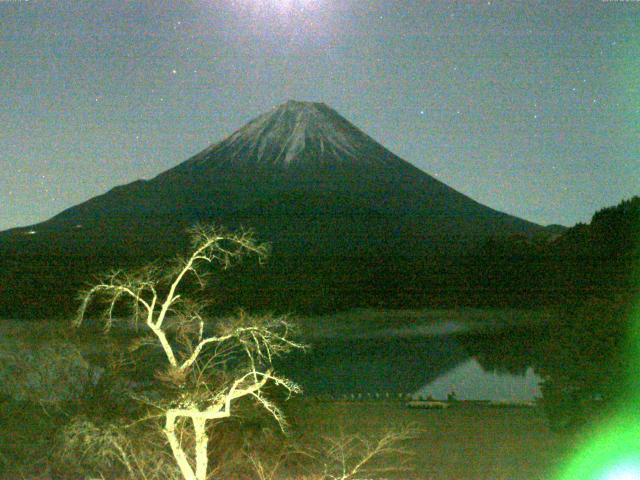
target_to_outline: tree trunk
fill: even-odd
[[[190,465],[185,453],[180,444],[179,440],[175,434],[175,423],[177,418],[175,414],[170,411],[166,414],[165,432],[172,450],[172,452],[176,461],[185,480],[197,480],[196,475]]]
[[[208,437],[206,433],[206,419],[192,417],[192,419],[195,431],[195,442],[196,464],[196,475],[195,473],[196,480],[206,480],[208,465],[208,458],[207,454],[208,448]]]

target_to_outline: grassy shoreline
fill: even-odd
[[[398,430],[408,424],[417,432],[415,437],[398,445],[409,454],[398,458],[388,457],[372,466],[392,469],[382,477],[391,480],[550,480],[572,453],[579,438],[576,434],[550,432],[540,408],[497,408],[475,403],[461,404],[453,408],[442,410],[421,410],[408,408],[403,401],[317,402],[298,397],[288,401],[285,410],[291,425],[289,434],[299,444],[311,449],[323,443],[323,438],[338,439],[356,435],[361,438],[377,438],[390,430]],[[28,457],[19,465],[13,463],[4,478],[48,479],[45,452],[40,451],[41,458]],[[18,437],[5,437],[6,445],[14,443],[13,448],[19,448],[20,441],[29,441],[29,434],[39,441],[40,448],[46,447],[47,441],[40,438],[37,431],[29,432],[25,431]],[[393,472],[392,467],[402,464],[403,457],[409,470]]]
[[[340,401],[320,401],[299,396],[287,403],[288,416],[301,440],[312,445],[324,435],[350,434],[364,436],[377,434],[407,424],[414,424],[421,433],[406,446],[413,453],[410,463],[414,469],[412,473],[390,474],[386,478],[398,480],[484,480],[549,479],[570,453],[575,440],[571,435],[550,432],[541,408],[501,408],[476,402],[463,402],[443,410],[408,409],[404,400]],[[433,327],[457,325],[470,329],[498,328],[550,321],[553,313],[549,311],[482,309],[432,310],[368,310],[360,309],[332,315],[300,318],[299,325],[305,336],[324,335],[338,336],[398,334],[404,332],[434,332]],[[31,348],[46,344],[56,339],[67,338],[85,353],[101,348],[98,339],[100,327],[73,331],[70,322],[50,321],[27,322],[16,320],[0,321],[0,337],[18,340]],[[33,440],[25,429],[16,438],[10,428],[23,428],[18,425],[10,425],[7,417],[6,445],[24,436],[24,449],[18,444],[6,453],[28,451]],[[131,333],[127,328],[117,328],[107,337],[118,343]],[[43,425],[34,425],[34,438],[38,438],[40,429],[46,429],[46,417],[42,417]]]
[[[554,474],[571,453],[575,440],[575,434],[550,432],[540,407],[528,408],[498,408],[477,403],[462,403],[454,408],[439,410],[422,410],[409,408],[401,401],[323,402],[314,402],[296,398],[291,409],[300,424],[295,427],[302,430],[312,440],[320,434],[338,435],[342,434],[371,435],[407,424],[414,425],[419,431],[418,436],[406,445],[411,454],[409,463],[414,471],[388,475],[388,479],[405,480],[528,480],[553,478]]]

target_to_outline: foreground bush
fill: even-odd
[[[290,393],[299,391],[298,386],[273,372],[272,359],[302,345],[291,340],[291,327],[284,317],[250,316],[241,311],[238,315],[214,322],[206,314],[206,301],[185,294],[181,290],[186,278],[192,276],[203,287],[206,280],[204,264],[217,264],[224,268],[231,266],[236,260],[248,254],[255,254],[261,259],[267,255],[267,245],[256,242],[250,232],[230,233],[214,227],[199,227],[193,230],[192,250],[188,257],[166,266],[151,265],[135,272],[115,272],[106,276],[82,294],[82,303],[77,319],[77,326],[83,322],[89,305],[94,300],[106,304],[103,317],[107,331],[116,319],[113,313],[122,305],[129,307],[134,323],[139,324],[150,333],[149,339],[138,343],[135,348],[149,345],[160,348],[164,357],[164,366],[156,371],[155,378],[160,395],[152,397],[143,392],[136,395],[136,399],[160,411],[164,421],[163,432],[184,480],[204,480],[208,477],[210,429],[213,421],[232,417],[238,399],[248,397],[264,408],[283,429],[285,420],[278,406],[264,394],[269,383],[280,386]],[[94,433],[92,443],[103,447],[103,435],[91,430],[87,424],[78,424],[86,426],[85,431]],[[185,428],[191,429],[193,445],[188,445],[183,435]]]

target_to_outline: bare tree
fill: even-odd
[[[283,468],[286,462],[295,458],[306,474],[294,476],[306,480],[350,480],[386,478],[391,474],[406,473],[412,470],[409,464],[412,453],[406,446],[407,442],[419,436],[421,431],[411,425],[405,425],[398,428],[377,433],[326,436],[320,437],[317,447],[308,446],[283,445],[280,450],[264,458],[252,451],[247,454],[250,464],[259,480],[274,480],[292,477]]]
[[[286,317],[252,316],[241,311],[236,315],[214,323],[205,315],[206,302],[195,300],[182,292],[186,278],[191,277],[203,288],[207,279],[206,264],[217,264],[225,269],[245,255],[254,254],[262,261],[268,253],[268,245],[256,242],[251,232],[231,233],[216,227],[200,226],[193,229],[193,241],[190,255],[165,269],[154,265],[132,272],[117,271],[106,276],[81,294],[82,303],[75,322],[78,326],[82,323],[90,303],[95,300],[107,305],[102,316],[108,331],[116,319],[114,314],[121,303],[131,307],[133,320],[151,333],[151,342],[162,347],[167,368],[155,377],[174,386],[175,395],[164,403],[153,403],[164,411],[164,433],[184,480],[206,480],[208,470],[208,444],[207,421],[226,418],[232,415],[234,402],[243,397],[253,398],[284,428],[285,420],[280,410],[265,394],[265,386],[269,383],[279,385],[290,393],[299,392],[299,386],[273,372],[272,363],[273,357],[303,346],[291,339],[292,329]],[[196,451],[191,456],[186,452],[178,428],[186,420],[192,424]]]
[[[323,480],[354,480],[360,478],[374,478],[394,472],[401,472],[411,470],[405,465],[412,453],[402,444],[414,438],[420,433],[414,426],[405,426],[396,430],[390,430],[378,436],[368,436],[354,435],[324,438],[324,446],[319,450],[318,458],[321,458],[324,469]],[[392,462],[384,465],[375,465],[376,461],[392,459]]]

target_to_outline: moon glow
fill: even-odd
[[[253,7],[255,9],[263,13],[275,13],[281,16],[286,16],[298,14],[303,14],[320,8],[322,2],[318,0],[249,0]]]

